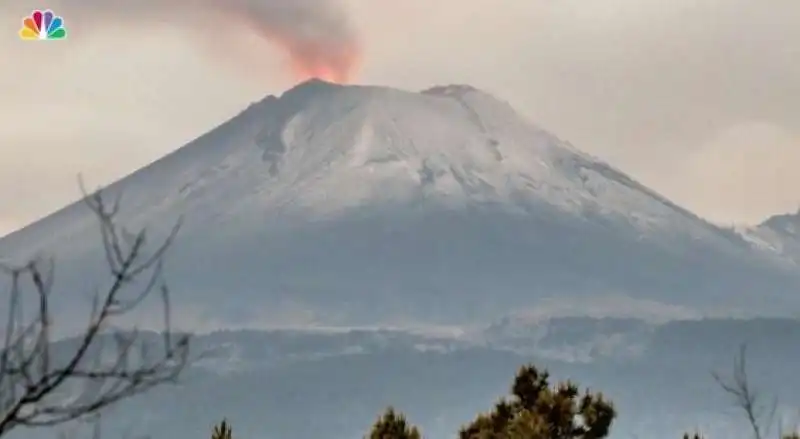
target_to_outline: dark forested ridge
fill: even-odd
[[[772,319],[675,321],[660,325],[629,319],[564,318],[516,326],[513,335],[501,324],[483,333],[461,338],[422,336],[398,331],[358,330],[339,332],[284,331],[221,331],[193,338],[194,363],[182,376],[179,385],[161,387],[110,409],[103,420],[105,433],[149,434],[152,438],[187,439],[208,436],[212,424],[225,416],[236,429],[235,437],[297,439],[326,437],[332,439],[359,438],[384,407],[394,406],[420,427],[426,437],[452,437],[459,427],[484,411],[509,390],[509,380],[522,364],[532,363],[551,371],[554,380],[572,379],[592,389],[599,389],[614,401],[619,414],[610,437],[678,438],[684,432],[700,428],[711,436],[740,425],[740,418],[711,376],[711,370],[728,370],[741,342],[748,343],[753,382],[763,392],[780,397],[781,410],[788,414],[800,407],[800,386],[795,379],[800,361],[800,321]],[[52,437],[52,431],[22,432],[20,438]]]

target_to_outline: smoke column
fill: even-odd
[[[245,27],[260,37],[281,49],[288,57],[288,67],[297,81],[314,77],[338,83],[348,82],[356,72],[361,58],[361,49],[358,38],[343,5],[337,0],[57,0],[48,5],[74,26],[108,26],[104,31],[129,22],[138,25],[163,26],[183,26],[201,33],[197,39],[205,44],[213,43],[219,48],[229,44],[246,44],[235,36]],[[248,51],[249,56],[259,56],[254,51]],[[71,31],[71,36],[75,36],[79,29]]]

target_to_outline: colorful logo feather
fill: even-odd
[[[52,10],[34,10],[31,14],[22,20],[22,27],[19,32],[20,38],[24,40],[61,40],[67,38],[67,32],[64,26],[64,19],[60,16],[55,15]]]

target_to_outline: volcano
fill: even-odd
[[[632,179],[624,173],[538,127],[505,102],[471,86],[441,86],[418,92],[375,86],[338,85],[312,80],[253,104],[235,117],[172,153],[107,187],[109,196],[123,195],[121,216],[131,227],[146,227],[154,236],[165,233],[181,215],[185,223],[167,263],[168,281],[186,316],[215,325],[336,325],[467,324],[492,321],[506,315],[559,304],[577,315],[601,308],[615,314],[667,309],[690,313],[785,313],[800,310],[797,275],[736,233],[711,224]],[[75,203],[0,240],[0,257],[18,261],[44,251],[57,258],[59,300],[69,309],[103,267],[96,222],[83,203]]]

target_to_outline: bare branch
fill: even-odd
[[[760,393],[753,388],[747,374],[746,345],[742,343],[738,355],[734,358],[732,376],[725,380],[717,372],[712,372],[712,376],[721,388],[733,398],[735,405],[743,411],[751,428],[754,439],[763,439],[768,433],[769,428],[773,424],[777,405],[777,399],[773,400],[767,411]],[[766,427],[761,423],[765,422]]]
[[[80,180],[87,205],[98,220],[105,258],[112,282],[105,292],[95,295],[92,310],[83,333],[78,337],[76,347],[66,355],[55,351],[52,336],[53,323],[50,296],[54,279],[53,263],[46,264],[37,258],[20,267],[1,266],[0,273],[10,278],[9,305],[0,354],[0,437],[18,427],[52,426],[98,414],[101,409],[125,398],[141,393],[158,385],[175,380],[187,362],[189,338],[185,334],[175,338],[171,332],[169,291],[162,279],[163,257],[181,227],[179,221],[167,237],[149,256],[145,256],[144,248],[147,241],[144,230],[133,234],[117,226],[116,216],[119,212],[119,198],[107,207],[100,190],[88,196]],[[146,342],[137,331],[117,331],[112,335],[117,347],[113,359],[108,362],[104,341],[109,338],[103,332],[111,327],[112,321],[132,312],[156,289],[160,292],[164,316],[163,351],[153,360]],[[35,313],[28,320],[23,313],[23,281],[30,282],[36,305]],[[127,293],[140,277],[145,278],[144,286],[131,294]],[[139,357],[134,361],[132,353],[139,343]],[[76,389],[84,389],[76,395]]]

